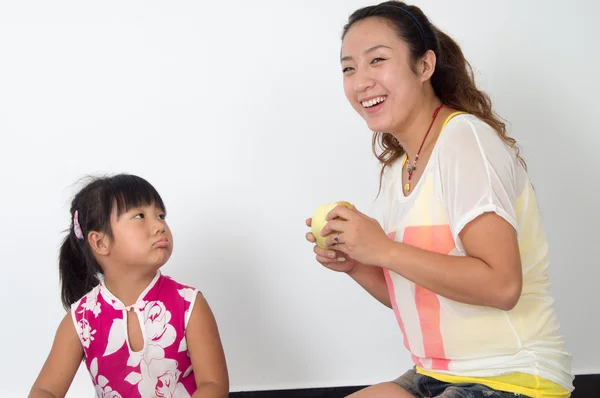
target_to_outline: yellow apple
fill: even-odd
[[[327,236],[321,236],[320,233],[327,223],[326,218],[330,211],[336,207],[342,205],[350,209],[354,209],[354,206],[348,202],[344,201],[339,201],[322,205],[317,208],[312,217],[311,227],[312,233],[316,239],[316,245],[321,248],[326,249],[327,247],[325,243]]]

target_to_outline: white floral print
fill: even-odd
[[[181,288],[183,289],[178,289],[178,292],[182,298],[184,298],[186,301],[191,302],[195,299],[196,293],[196,289],[190,288]]]
[[[185,327],[193,306],[197,290],[158,276],[133,305],[126,306],[101,285],[91,291],[72,307],[72,316],[88,362],[88,368],[94,384],[96,398],[125,398],[120,394],[126,394],[131,397],[176,398],[189,398],[194,386],[193,372],[185,338]],[[129,316],[138,318],[143,340],[143,349],[133,352],[128,340]],[[182,312],[175,315],[174,310]]]
[[[154,301],[147,304],[144,309],[145,328],[150,345],[152,344],[165,348],[173,344],[176,338],[176,332],[173,326],[169,324],[171,317],[170,311],[166,310],[165,305],[160,301]]]
[[[147,303],[143,309],[144,313],[143,319],[145,319],[143,327],[145,332],[145,349],[141,352],[130,352],[130,356],[127,365],[130,366],[137,366],[142,360],[149,362],[153,359],[161,359],[165,357],[164,349],[170,346],[175,342],[177,335],[175,328],[169,322],[171,319],[171,314],[161,301],[152,301]],[[122,332],[122,328],[126,327],[123,320],[114,320],[109,335],[109,341],[105,355],[115,352],[125,343],[125,337]]]
[[[99,288],[96,288],[91,291],[85,296],[85,302],[81,306],[82,309],[77,313],[83,313],[87,310],[92,312],[96,318],[101,312],[101,303],[98,299]]]
[[[101,375],[98,375],[98,361],[95,357],[90,364],[90,372],[95,385],[96,398],[123,398],[118,392],[113,390],[108,384],[110,383],[107,378]]]
[[[171,314],[160,300],[147,303],[143,309],[144,313],[144,328],[146,336],[146,348],[144,352],[131,352],[127,366],[140,366],[140,373],[132,372],[125,378],[130,384],[137,384],[141,395],[152,394],[157,397],[190,397],[186,389],[179,381],[182,373],[177,368],[177,361],[165,357],[164,349],[172,345],[176,339],[176,329],[170,324]]]
[[[183,289],[178,289],[178,293],[183,299],[189,303],[188,307],[185,311],[185,322],[186,328],[188,322],[191,315],[191,311],[193,310],[193,305],[195,302],[197,294],[197,290],[192,288],[181,288]]]
[[[109,332],[108,340],[105,351],[103,356],[107,356],[112,354],[118,351],[125,343],[126,335],[124,331],[127,327],[124,319],[119,319],[114,319]]]
[[[90,342],[94,340],[94,335],[97,331],[92,329],[87,319],[84,318],[77,322],[76,326],[77,332],[82,343],[85,348],[89,348]]]
[[[140,365],[141,375],[141,379],[138,385],[138,390],[143,397],[147,394],[153,394],[157,397],[178,397],[191,397],[185,388],[179,381],[181,373],[177,368],[177,362],[172,359],[165,358],[161,359],[153,359],[147,363],[144,360]]]

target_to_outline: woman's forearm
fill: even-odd
[[[521,291],[521,281],[505,277],[500,273],[495,271],[483,261],[474,257],[445,255],[421,249],[402,243],[390,241],[389,248],[382,260],[382,266],[395,272],[407,279],[435,293],[455,301],[469,304],[494,307],[504,310],[510,310],[518,301]]]
[[[370,294],[376,299],[386,306],[392,308],[387,286],[382,268],[375,266],[367,266],[363,265],[358,267],[353,271],[347,274],[353,279]]]

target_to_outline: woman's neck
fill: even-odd
[[[439,121],[444,114],[443,109],[438,110],[438,116],[432,126],[434,111],[443,104],[438,98],[434,96],[415,109],[409,116],[405,127],[400,131],[393,134],[405,151],[409,159],[414,159],[420,148],[424,151],[429,148],[430,144],[436,140],[439,133]],[[431,125],[431,130],[427,133]]]
[[[108,290],[126,306],[134,305],[142,293],[150,284],[156,275],[156,271],[141,274],[138,272],[124,273],[110,272],[110,270],[105,270],[104,284]]]

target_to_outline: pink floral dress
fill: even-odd
[[[191,396],[196,389],[195,381],[185,339],[185,330],[196,299],[197,289],[180,284],[159,272],[134,304],[126,308],[120,300],[111,294],[102,282],[77,302],[71,306],[71,314],[85,354],[85,362],[95,387],[97,397],[104,398],[169,397],[178,398]],[[137,316],[144,341],[143,349],[134,353],[129,344],[127,325],[127,316]]]

